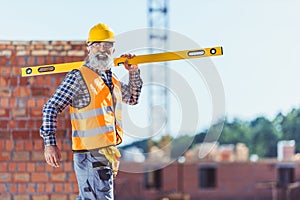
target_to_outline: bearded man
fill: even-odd
[[[101,23],[94,26],[90,29],[88,38],[86,43],[87,45],[88,55],[84,65],[79,68],[68,73],[63,81],[52,96],[43,107],[43,122],[40,130],[40,134],[44,141],[44,154],[46,162],[53,167],[60,167],[61,155],[60,150],[56,143],[57,115],[63,111],[67,106],[70,106],[70,115],[72,127],[72,147],[75,173],[77,178],[79,193],[77,200],[88,200],[113,199],[113,179],[116,175],[120,154],[116,146],[122,142],[123,133],[122,126],[122,113],[121,106],[122,102],[132,105],[137,105],[142,86],[142,81],[140,77],[140,72],[137,65],[129,65],[127,59],[123,65],[129,73],[129,84],[121,83],[111,71],[113,64],[113,58],[115,38],[112,30],[106,25]],[[122,56],[130,59],[135,55],[127,54]]]

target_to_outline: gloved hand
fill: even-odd
[[[121,156],[120,151],[114,146],[108,146],[110,147],[106,147],[101,149],[104,155],[108,160],[111,163],[118,161],[119,161],[119,159]]]
[[[119,159],[121,156],[120,152],[116,147],[112,146],[108,147],[106,147],[101,149],[104,155],[112,165],[112,169],[114,174],[114,178],[116,178],[118,172],[119,166]]]

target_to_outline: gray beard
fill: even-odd
[[[89,56],[89,64],[93,67],[100,70],[101,71],[103,71],[110,70],[113,63],[113,59],[112,56],[111,56],[106,53],[98,53],[94,54],[90,53]],[[102,59],[98,56],[102,54],[105,54],[106,58]]]

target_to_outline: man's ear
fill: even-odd
[[[90,50],[88,46],[86,48],[88,53],[90,53]]]

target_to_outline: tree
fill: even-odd
[[[282,135],[280,139],[283,140],[295,140],[296,142],[296,151],[300,152],[300,109],[293,109],[284,117],[283,118],[281,122],[281,127]]]
[[[252,143],[250,146],[250,152],[258,155],[261,157],[276,157],[277,153],[277,144],[279,137],[278,138],[279,133],[278,132],[273,125],[272,122],[267,119],[263,117],[258,117],[250,123],[250,126],[252,134]]]

